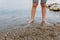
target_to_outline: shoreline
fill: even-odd
[[[9,21],[8,19],[6,22],[4,20],[0,22],[2,22],[0,25],[0,29],[1,27],[0,32],[2,31],[6,31],[18,28],[22,28],[27,25],[28,25],[28,22],[30,17],[26,17],[28,18],[17,18]],[[46,19],[49,23],[54,24],[60,24],[60,19],[59,18],[57,19],[50,18],[52,19],[48,18],[50,19]],[[39,25],[41,22],[41,18],[37,17],[34,17],[37,19],[34,20],[34,24],[35,24]]]
[[[22,28],[17,28],[10,31],[2,32],[0,34],[0,39],[2,40],[6,40],[4,39],[9,40],[60,40],[60,23],[56,24],[53,26],[43,26],[43,27],[39,25],[41,24],[33,23],[33,24],[27,25],[26,25]]]

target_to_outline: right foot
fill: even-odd
[[[40,25],[42,26],[45,25],[52,26],[54,24],[51,24],[46,21],[42,21]]]
[[[27,23],[33,23],[34,21],[35,20],[31,20]]]

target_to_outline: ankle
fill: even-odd
[[[29,20],[33,20],[35,19],[31,19]]]
[[[42,20],[42,22],[45,22],[45,20]]]

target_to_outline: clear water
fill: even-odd
[[[31,12],[32,0],[0,0],[0,29],[1,27],[0,31],[2,29],[4,29],[8,27],[16,27],[13,25],[19,25],[24,22],[25,22],[26,18],[24,21],[24,17],[31,17],[30,16]],[[47,18],[49,19],[53,19],[52,20],[53,21],[56,22],[56,20],[59,21],[60,19],[60,13],[59,15],[60,12],[55,12],[49,11],[47,8]],[[38,17],[39,20],[41,17],[41,7],[39,5],[36,12],[36,14],[37,12],[36,17]],[[58,0],[53,0],[55,1],[48,0],[47,3],[47,4],[56,2],[59,3],[60,1]],[[51,21],[51,20],[48,20],[50,21]],[[22,19],[21,20],[21,18],[22,18]],[[28,19],[29,19],[30,18],[28,18]],[[55,21],[54,21],[54,20],[55,20]]]

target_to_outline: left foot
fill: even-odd
[[[34,20],[31,20],[28,22],[29,24],[34,22]]]

